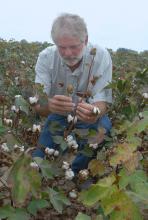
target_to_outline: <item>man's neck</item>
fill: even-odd
[[[74,72],[76,68],[77,69],[79,67],[83,59],[83,57],[78,63],[73,66],[68,66],[72,72]]]

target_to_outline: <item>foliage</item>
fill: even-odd
[[[40,129],[33,131],[33,123],[42,127],[44,120],[35,113],[33,106],[29,102],[29,97],[37,97],[39,103],[44,105],[48,97],[44,94],[42,85],[34,85],[34,69],[36,60],[39,52],[48,45],[46,42],[42,44],[38,42],[32,43],[11,41],[7,42],[1,39],[0,42],[0,114],[1,118],[0,125],[0,176],[1,174],[0,185],[1,192],[0,197],[0,219],[16,220],[20,219],[24,220],[36,218],[41,210],[54,210],[62,216],[66,208],[72,207],[76,204],[83,203],[86,213],[81,213],[83,209],[77,210],[76,220],[91,219],[90,214],[87,210],[89,206],[95,208],[95,220],[99,219],[124,220],[142,220],[141,207],[148,208],[148,186],[146,173],[147,169],[147,140],[148,118],[147,99],[142,95],[146,91],[146,86],[148,79],[148,55],[146,51],[138,54],[136,51],[123,50],[121,47],[117,52],[110,51],[111,53],[114,65],[113,70],[113,82],[106,87],[112,88],[114,100],[113,105],[109,107],[108,113],[112,119],[113,127],[110,136],[106,137],[101,129],[96,132],[88,129],[81,131],[78,129],[73,129],[72,133],[73,137],[80,141],[87,139],[89,143],[100,143],[97,153],[97,157],[90,162],[88,168],[90,177],[96,180],[88,189],[81,192],[73,198],[70,198],[69,193],[75,188],[84,181],[83,179],[77,180],[77,185],[71,185],[73,181],[65,180],[65,174],[62,168],[63,161],[70,161],[76,151],[68,149],[66,153],[62,154],[67,148],[67,143],[64,137],[57,135],[54,136],[54,141],[61,154],[58,158],[47,155],[45,160],[36,159],[36,168],[30,166],[32,161],[31,154],[36,146],[40,131]],[[87,143],[84,148],[78,151],[88,156],[93,156],[93,151]],[[58,123],[50,123],[50,130],[54,133],[58,128],[59,133],[64,131]],[[72,90],[71,84],[67,90],[70,94]],[[11,110],[14,104],[18,111]],[[6,123],[6,119],[12,120],[12,123]],[[47,146],[38,146],[43,150]],[[89,94],[80,94],[83,96]],[[101,145],[101,141],[105,139]]]

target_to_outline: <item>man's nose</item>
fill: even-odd
[[[64,54],[65,56],[69,56],[73,54],[72,53],[71,49],[67,47],[68,48],[65,48]]]

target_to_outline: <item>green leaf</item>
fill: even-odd
[[[32,192],[34,196],[37,193],[41,186],[41,178],[39,174],[35,169],[31,169],[30,165],[31,159],[30,157],[26,157],[25,155],[22,155],[15,163],[10,173],[9,178],[8,178],[12,185],[12,197],[15,203],[23,204],[25,201],[29,193]]]
[[[62,150],[63,152],[67,147],[67,143],[64,141],[62,141],[60,145],[60,147]]]
[[[120,191],[115,191],[111,196],[106,199],[106,198],[101,201],[101,205],[104,211],[105,215],[109,215],[110,213],[110,219],[113,220],[125,220],[127,219],[142,220],[142,217],[138,209],[132,201],[124,192]]]
[[[140,200],[146,201],[144,202],[148,203],[148,188],[147,177],[144,171],[142,170],[135,170],[130,176],[129,173],[125,170],[127,169],[124,169],[120,171],[119,175],[120,177],[119,181],[119,185],[120,189],[125,189],[127,185],[131,184],[130,185],[132,191],[138,195],[136,196],[142,199]]]
[[[75,219],[76,220],[91,220],[91,217],[87,215],[80,212],[79,212]]]
[[[27,101],[21,96],[18,97],[15,97],[15,105],[16,107],[21,109],[21,111],[25,112],[28,116],[29,110],[29,105]]]
[[[88,157],[91,157],[93,154],[93,150],[89,147],[87,145],[82,149],[84,150],[80,150],[79,153],[81,153]]]
[[[30,215],[23,209],[17,209],[16,208],[15,213],[13,213],[10,217],[9,215],[8,220],[21,220],[19,219],[24,220],[30,220]]]
[[[6,130],[2,123],[2,120],[0,120],[0,136],[4,134]]]
[[[14,214],[15,210],[15,209],[9,205],[5,205],[7,206],[0,207],[0,218],[6,218],[12,215],[13,212]]]
[[[52,169],[52,165],[50,164],[49,163],[47,160],[43,160],[40,164],[40,168],[43,176],[48,178],[49,179],[53,179],[55,174],[56,174],[55,171],[55,169]]]
[[[60,213],[62,213],[64,206],[64,205],[68,205],[72,204],[70,202],[63,193],[63,192],[53,190],[52,188],[49,188],[49,195],[50,201],[54,208]]]
[[[24,220],[28,220],[30,219],[30,215],[23,209],[17,208],[15,209],[9,205],[7,205],[5,206],[0,208],[0,218],[8,218],[8,220],[21,220],[19,219]]]
[[[113,176],[115,175],[111,173],[110,175],[100,180],[99,180],[97,184],[102,187],[108,187],[112,186],[112,185],[116,180],[115,176]]]
[[[37,199],[39,200],[34,200],[30,202],[27,208],[27,209],[29,212],[30,213],[35,216],[37,213],[38,209],[40,209],[44,208],[49,207],[49,204],[47,200],[41,199]]]
[[[84,205],[91,206],[95,204],[97,202],[98,202],[104,198],[106,198],[110,197],[111,194],[115,191],[116,191],[117,187],[114,185],[108,187],[104,187],[97,184],[94,184],[96,185],[92,185],[87,191],[82,191],[80,194],[80,199],[83,203]]]
[[[53,142],[57,144],[62,144],[60,143],[64,141],[62,136],[55,135],[57,136],[52,136],[53,140]]]

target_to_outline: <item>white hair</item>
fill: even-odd
[[[53,42],[56,44],[58,38],[63,36],[66,35],[74,37],[76,37],[82,41],[82,42],[85,41],[86,37],[88,36],[87,27],[83,19],[79,16],[74,14],[65,13],[63,14],[62,14],[55,19],[52,26],[51,35]]]

